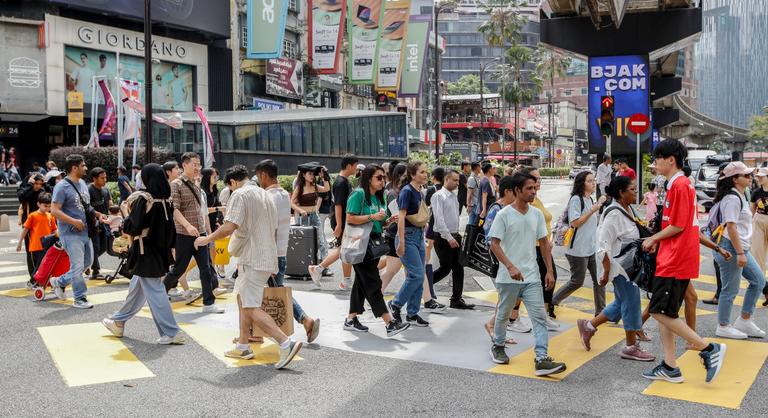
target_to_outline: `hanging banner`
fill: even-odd
[[[203,145],[204,147],[204,167],[211,167],[215,161],[214,155],[213,154],[214,144],[212,135],[210,131],[209,126],[207,119],[203,110],[200,106],[196,105],[194,109],[196,113],[201,121],[203,127],[204,139]]]
[[[374,84],[374,78],[377,65],[379,39],[383,12],[383,0],[349,0],[347,13],[349,38],[348,78],[350,84]]]
[[[276,58],[282,56],[284,34],[289,0],[247,0],[247,49],[246,54],[248,59],[267,59]]]
[[[403,49],[403,43],[406,38],[410,8],[410,0],[386,1],[381,33],[379,43],[377,79],[376,82],[376,89],[380,91],[397,91],[400,79],[399,74],[402,67]]]
[[[267,61],[266,72],[266,94],[275,95],[295,99],[299,99],[303,98],[304,92],[303,69],[303,62],[286,58],[279,58],[277,59],[271,59]]]
[[[113,140],[116,133],[116,113],[115,104],[111,93],[108,88],[104,79],[99,79],[98,84],[104,97],[105,107],[106,107],[104,119],[101,127],[98,132],[98,139],[101,140]],[[98,141],[94,144],[97,148],[99,145]]]
[[[311,12],[311,17],[308,22],[309,43],[308,54],[310,64],[317,73],[324,74],[334,74],[339,72],[339,61],[342,38],[344,33],[344,21],[346,14],[346,0],[308,0],[308,5]]]
[[[422,71],[426,57],[428,36],[431,26],[431,20],[430,16],[411,16],[407,32],[406,41],[403,49],[402,66],[400,73],[399,97],[417,97],[421,95],[423,74]]]

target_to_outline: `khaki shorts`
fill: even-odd
[[[239,272],[234,287],[234,293],[239,296],[242,308],[260,308],[262,304],[264,289],[272,273],[264,271],[256,270],[249,266],[245,265],[238,265]]]

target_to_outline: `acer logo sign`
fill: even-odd
[[[270,24],[274,22],[275,11],[274,10],[275,0],[262,0],[263,9],[262,12],[262,19]]]

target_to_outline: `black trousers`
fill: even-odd
[[[452,248],[447,240],[436,234],[434,241],[434,249],[437,255],[440,265],[438,269],[433,272],[433,283],[437,283],[446,277],[451,273],[452,277],[452,293],[451,300],[455,301],[462,298],[464,279],[464,269],[459,262],[459,257],[461,249],[461,236],[457,234],[454,235],[454,238],[459,244],[457,248]]]
[[[29,250],[29,233],[24,239],[24,244],[26,255],[26,260],[29,276],[30,274],[30,279],[33,279],[36,270],[39,263],[35,263],[32,253]]]
[[[554,286],[551,290],[547,290],[545,278],[546,274],[546,266],[541,252],[540,247],[536,247],[537,256],[537,260],[543,291],[544,304],[552,305],[553,296],[554,292]],[[555,282],[557,279],[557,269],[555,265],[553,258],[551,262]]]
[[[364,313],[364,301],[368,300],[372,311],[375,317],[380,317],[389,312],[382,292],[382,282],[379,273],[378,266],[379,258],[371,260],[367,259],[360,263],[352,265],[355,273],[355,276],[350,296],[350,304],[349,313],[354,313],[359,315]]]
[[[32,280],[34,280],[34,274],[44,258],[45,252],[46,251],[40,251],[28,252],[28,256],[30,256],[34,265],[34,268],[31,274]]]
[[[110,231],[104,226],[106,225],[99,224],[99,231],[96,236],[92,238],[93,252],[93,261],[91,266],[92,274],[97,274],[100,270],[99,256],[103,255],[107,250],[108,240],[107,234]]]
[[[196,260],[199,269],[203,298],[203,303],[205,306],[212,305],[215,301],[215,297],[212,290],[218,286],[218,280],[211,263],[209,248],[206,246],[195,249],[193,244],[196,237],[180,234],[176,234],[176,258],[175,263],[163,280],[166,290],[167,291],[177,286],[179,278],[183,275],[187,268],[192,257]]]

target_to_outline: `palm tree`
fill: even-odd
[[[564,77],[567,69],[571,63],[571,58],[559,52],[552,49],[544,48],[546,49],[540,49],[538,54],[536,72],[549,84],[549,91],[547,92],[548,106],[548,127],[550,147],[550,166],[554,165],[552,155],[554,149],[554,137],[552,133],[553,129],[552,122],[552,100],[554,85],[554,79],[557,77]]]
[[[490,2],[482,4],[486,8],[486,13],[490,16],[488,20],[478,27],[478,31],[484,35],[489,46],[501,48],[511,45],[516,45],[521,37],[521,31],[526,22],[525,18],[521,16],[515,8],[518,4],[517,0],[491,0]]]

